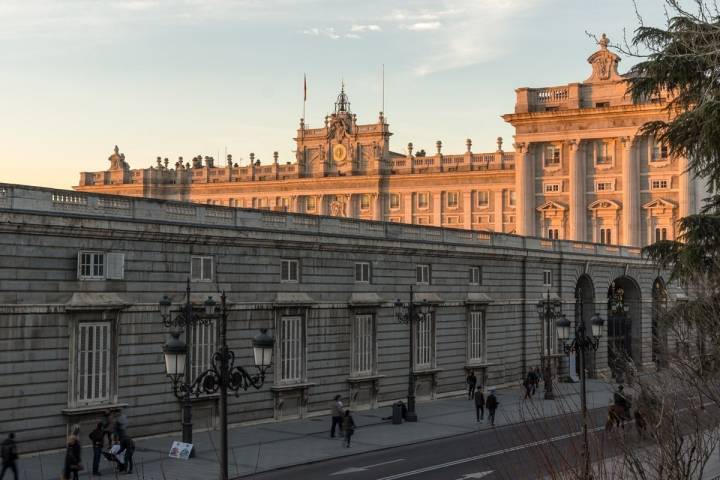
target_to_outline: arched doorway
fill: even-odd
[[[667,332],[662,323],[663,317],[667,311],[668,296],[666,287],[663,278],[659,277],[653,282],[652,297],[652,359],[658,369],[666,365],[666,360],[665,356],[667,348]]]
[[[619,381],[623,380],[625,370],[628,364],[640,359],[640,349],[641,301],[640,290],[635,280],[627,276],[622,276],[614,280],[608,288],[607,305],[607,311],[608,325],[607,330],[608,364],[613,376]]]
[[[590,320],[595,312],[594,287],[592,280],[589,275],[583,274],[578,279],[575,290],[575,319],[584,323],[587,332],[592,332]],[[586,368],[590,376],[594,377],[596,370],[596,360],[594,355],[588,354],[586,357]],[[576,362],[576,371],[579,376],[579,362]]]

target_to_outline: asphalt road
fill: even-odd
[[[555,469],[562,470],[576,467],[581,456],[582,438],[579,414],[574,414],[520,424],[509,425],[448,438],[350,456],[242,477],[242,479],[267,480],[275,479],[312,480],[328,479],[337,480],[428,480],[432,479],[459,480],[484,479],[488,480],[507,479],[517,480],[543,478]],[[589,412],[590,424],[596,430],[591,433],[591,445],[595,448],[603,448],[607,454],[606,435],[602,430],[607,410],[603,407]],[[353,441],[362,442],[362,429],[356,432]]]

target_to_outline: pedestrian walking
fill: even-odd
[[[2,460],[2,469],[0,473],[0,480],[4,478],[6,470],[11,470],[14,475],[14,480],[18,480],[17,461],[18,456],[14,433],[10,432],[8,436],[2,443],[0,447],[0,456]]]
[[[494,426],[495,416],[496,410],[499,406],[499,402],[495,394],[495,389],[491,389],[489,394],[486,400],[486,407],[488,411],[488,419],[492,426]]]
[[[115,422],[113,414],[110,410],[105,410],[103,414],[102,424],[103,436],[107,436],[107,449],[109,450],[112,446],[112,435],[115,430]]]
[[[127,435],[128,419],[124,412],[118,410],[115,420],[115,432],[121,440]]]
[[[527,372],[525,380],[523,384],[525,388],[525,394],[524,399],[530,398],[534,395],[535,381],[535,375],[532,369]]]
[[[120,449],[116,455],[124,454],[125,474],[131,474],[133,467],[133,456],[135,449],[135,444],[131,437],[126,434],[120,441]]]
[[[353,418],[349,409],[347,409],[344,414],[342,421],[342,428],[344,435],[345,443],[345,447],[350,448],[351,438],[354,433],[355,427],[355,423]]]
[[[330,435],[331,438],[335,437],[335,433],[336,427],[342,428],[343,415],[343,404],[341,400],[341,395],[336,395],[333,400],[333,403],[331,407],[331,413],[332,419]]]
[[[471,370],[466,379],[466,381],[468,388],[468,399],[473,399],[474,392],[476,388],[477,382],[477,378],[474,373],[475,372]]]
[[[63,480],[79,480],[79,473],[83,468],[81,461],[81,446],[79,437],[80,431],[80,426],[76,424],[71,427],[71,434],[68,438],[63,473]]]
[[[95,429],[88,435],[92,443],[93,449],[93,460],[92,475],[100,476],[99,468],[100,460],[102,456],[102,453],[104,441],[104,435],[103,422],[98,422]]]
[[[533,371],[533,377],[534,381],[532,389],[532,395],[534,395],[539,387],[540,379],[541,381],[540,371],[539,367],[536,366],[534,370]]]
[[[476,414],[476,418],[477,422],[479,422],[484,419],[484,412],[485,400],[484,395],[482,389],[482,385],[476,389],[474,394],[474,398]]]

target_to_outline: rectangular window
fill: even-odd
[[[548,287],[552,286],[552,271],[550,270],[544,270],[543,273],[543,286]]]
[[[481,363],[485,361],[485,323],[484,312],[480,311],[471,311],[468,329],[468,363]]]
[[[420,209],[427,209],[429,206],[429,195],[426,191],[422,193],[418,193],[417,196],[417,207]]]
[[[458,206],[458,200],[459,196],[457,192],[447,192],[447,198],[446,196],[447,206],[449,208],[457,208]]]
[[[478,207],[483,208],[485,208],[489,206],[489,192],[487,191],[478,191],[477,194],[477,203]]]
[[[283,316],[280,320],[280,356],[280,371],[279,373],[281,382],[298,382],[302,380],[303,374],[303,343],[302,320],[302,316]]]
[[[360,206],[361,210],[368,210],[370,207],[370,196],[366,194],[364,194],[360,196]]]
[[[400,198],[399,194],[390,193],[390,200],[389,204],[391,209],[398,209],[400,206]]]
[[[416,280],[417,284],[430,284],[430,265],[416,265]]]
[[[561,151],[560,147],[553,145],[547,145],[545,149],[545,157],[544,162],[545,166],[555,166],[560,165],[561,161]]]
[[[281,282],[286,283],[299,283],[299,260],[281,260]]]
[[[663,190],[668,189],[669,185],[669,183],[667,179],[651,179],[651,190]]]
[[[209,256],[191,256],[191,281],[211,281],[213,278],[213,257]]]
[[[557,228],[549,228],[548,231],[548,239],[553,240],[558,240],[559,238],[559,229]]]
[[[597,181],[595,185],[595,188],[596,192],[610,192],[614,191],[614,181],[608,180],[606,181]]]
[[[101,279],[105,279],[105,254],[102,252],[80,251],[78,258],[78,279],[84,280]]]
[[[370,283],[370,263],[366,262],[359,262],[355,264],[355,283]]]
[[[653,146],[652,150],[651,161],[654,162],[666,161],[669,156],[669,151],[668,146],[657,141],[653,141]]]
[[[611,229],[607,228],[601,228],[599,234],[600,232],[600,244],[608,245],[612,244],[612,233]]]
[[[357,376],[366,375],[372,375],[374,368],[374,323],[372,314],[356,314],[353,326],[352,349],[352,361],[351,370],[352,374]]]
[[[514,190],[509,190],[508,193],[508,205],[512,207],[514,207],[516,204],[516,195]]]
[[[473,266],[475,267],[470,267],[469,272],[469,285],[482,285],[482,272],[481,267],[477,266]]]
[[[655,242],[664,241],[668,239],[667,234],[667,228],[665,227],[659,227],[655,228]]]
[[[111,398],[111,375],[114,358],[112,345],[111,322],[82,322],[78,324],[76,351],[75,385],[74,398],[78,405],[85,405],[110,402]]]
[[[561,184],[557,183],[547,183],[545,184],[544,185],[544,192],[547,193],[557,193],[562,191],[561,188]]]
[[[211,321],[207,324],[195,323],[189,329],[191,373],[191,378],[195,379],[203,372],[211,367],[211,359],[216,350],[217,331],[215,321]]]
[[[316,197],[312,196],[308,196],[305,200],[306,211],[311,212],[315,211],[316,209]]]
[[[416,356],[415,361],[415,367],[420,369],[427,368],[432,368],[433,364],[433,349],[432,314],[429,313],[421,316],[421,318],[416,322],[417,328]]]
[[[596,156],[595,161],[596,165],[612,165],[613,161],[612,149],[612,145],[610,142],[602,141],[597,144]]]
[[[605,108],[610,106],[610,102],[596,102],[595,107],[598,108]]]

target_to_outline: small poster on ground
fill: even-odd
[[[173,443],[169,453],[169,458],[174,458],[188,460],[190,456],[193,446],[193,444],[183,443],[184,442],[173,441]]]

